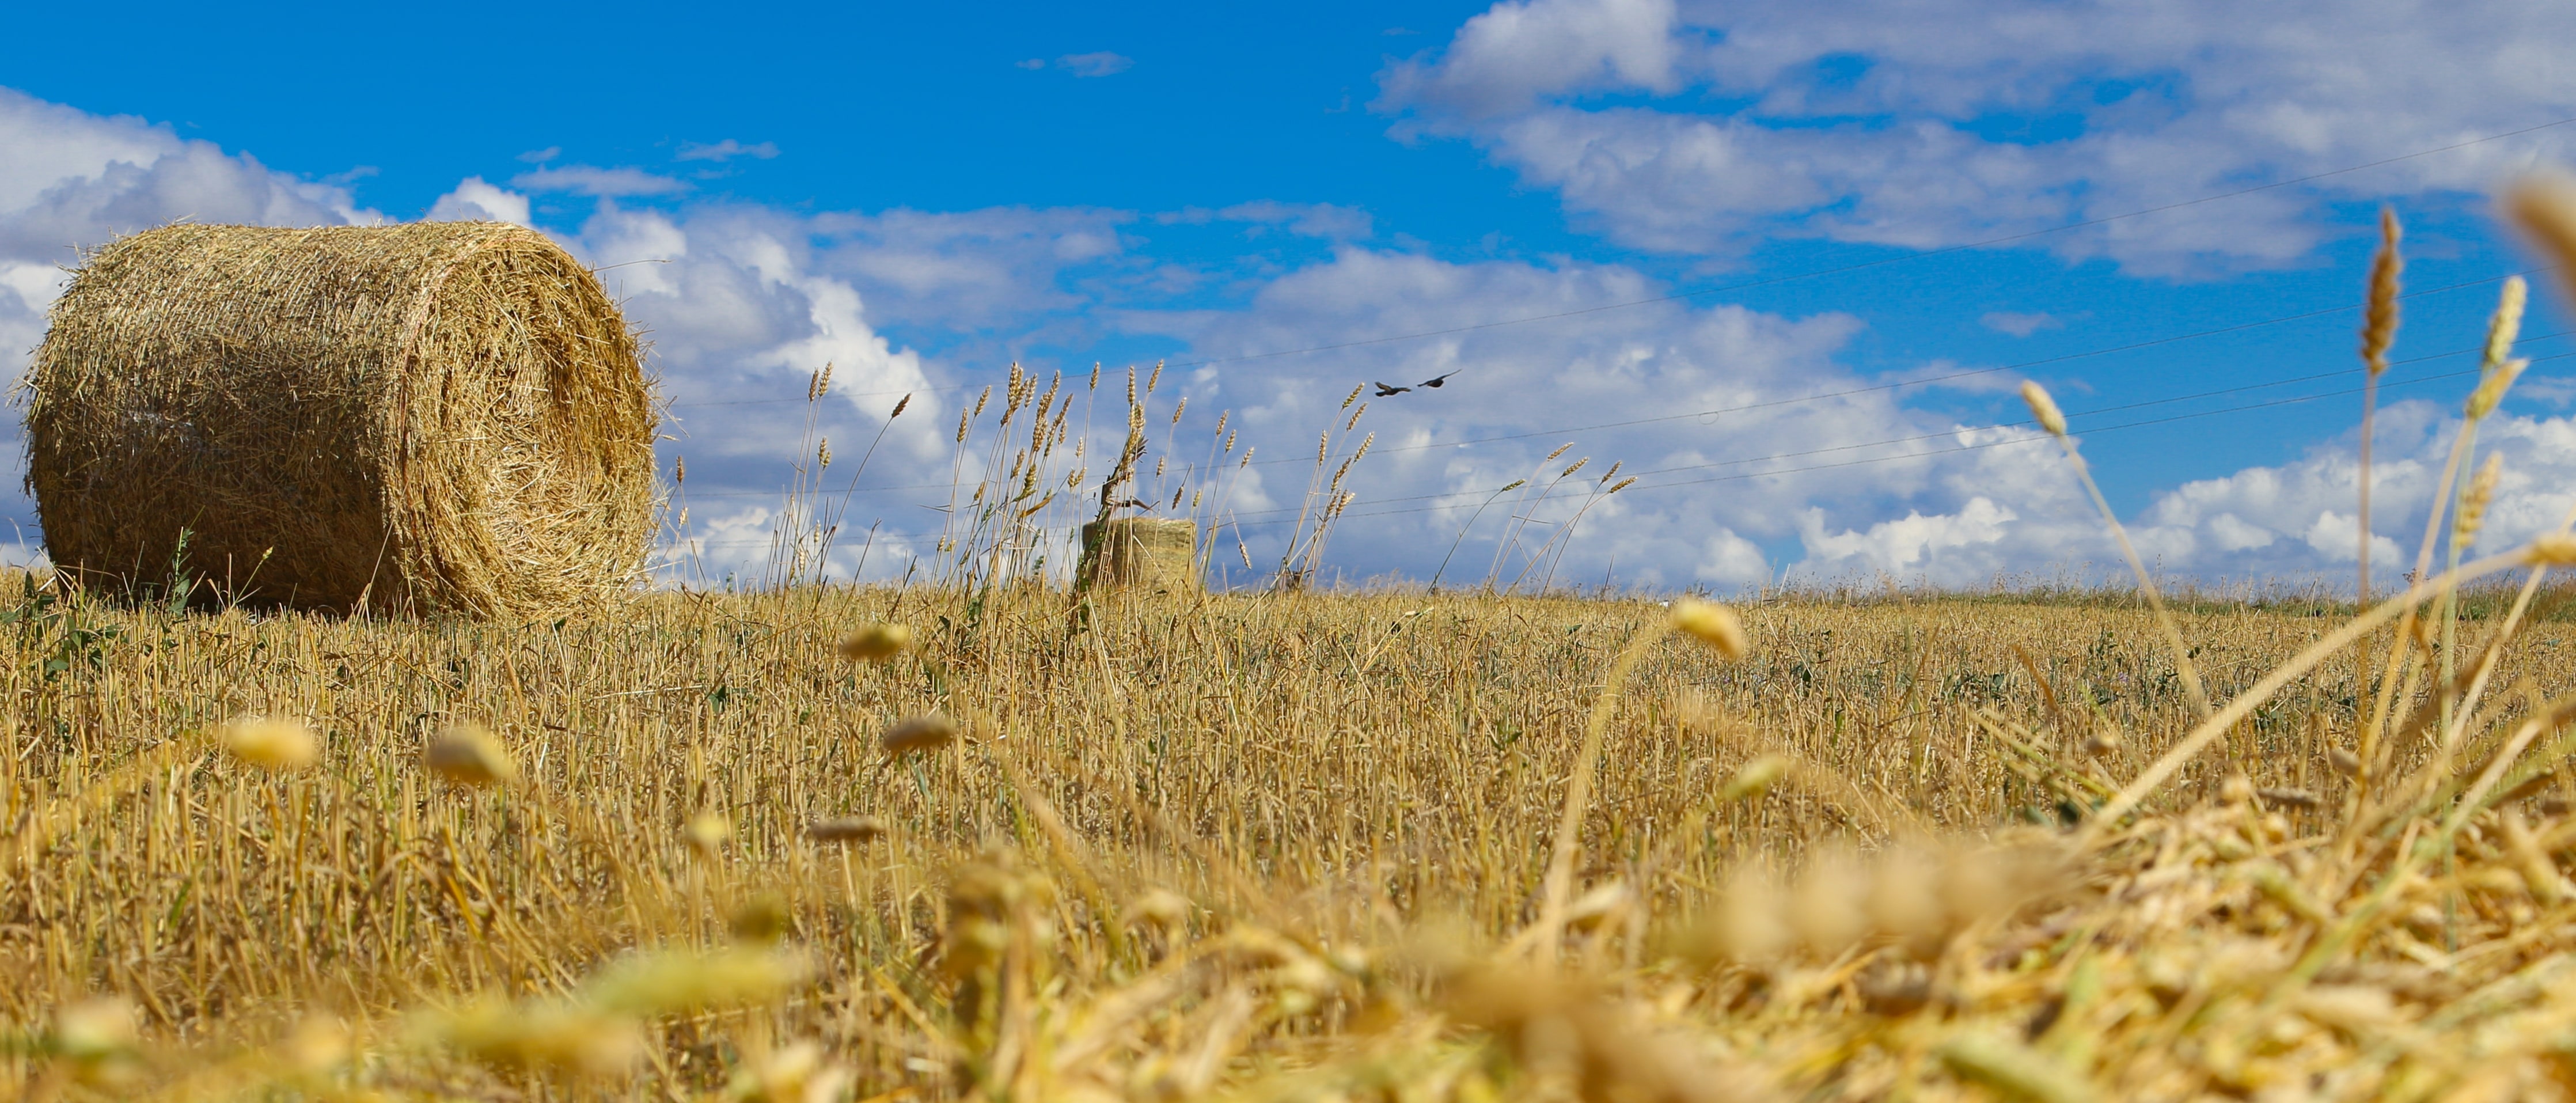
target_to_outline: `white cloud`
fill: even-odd
[[[527,151],[516,156],[518,160],[529,163],[540,164],[550,161],[560,156],[562,152],[562,146],[550,146],[539,150]]]
[[[714,144],[683,143],[674,159],[682,161],[704,160],[722,163],[736,157],[750,157],[763,160],[776,158],[780,152],[775,143],[766,141],[747,146],[731,137]]]
[[[1262,228],[1281,227],[1294,234],[1336,240],[1366,240],[1373,235],[1373,217],[1361,208],[1323,203],[1305,204],[1260,200],[1213,210],[1195,207],[1157,215],[1155,220],[1164,224],[1206,224],[1212,222],[1245,222]]]
[[[430,221],[494,221],[530,225],[530,202],[527,196],[492,185],[477,176],[466,178],[452,191],[437,198],[426,217]]]
[[[1577,220],[1633,247],[1678,253],[1735,254],[1758,234],[1788,232],[1925,249],[2025,233],[2440,147],[2576,114],[2576,72],[2543,60],[2576,49],[2576,29],[2555,0],[2497,0],[2466,20],[2430,0],[2303,0],[2258,6],[2203,0],[2138,5],[2099,0],[2008,0],[1959,12],[1898,0],[1783,0],[1675,6],[1650,0],[1531,0],[1500,4],[1464,25],[1444,48],[1389,67],[1378,107],[1403,115],[1397,133],[1464,136],[1532,183],[1556,190]],[[2032,239],[2069,258],[2111,256],[2133,272],[2168,275],[2295,262],[2329,234],[2320,200],[2359,195],[2477,192],[2555,137],[2537,133],[2284,189]]]
[[[2021,313],[1997,311],[1984,314],[1980,318],[1980,324],[1990,330],[2016,337],[2027,337],[2041,330],[2062,328],[2063,322],[2053,315],[2042,312]]]
[[[511,185],[534,192],[565,192],[604,198],[671,195],[690,190],[686,182],[632,168],[604,168],[582,165],[570,165],[557,168],[547,168],[520,174],[512,179]]]
[[[1093,78],[1111,76],[1128,70],[1134,65],[1133,59],[1113,52],[1102,51],[1088,53],[1064,55],[1056,59],[1055,66],[1070,72],[1078,78]]]

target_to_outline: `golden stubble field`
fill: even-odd
[[[2251,1094],[2548,1096],[2568,1077],[2572,900],[2556,736],[2571,657],[2565,625],[2525,623],[2453,755],[2423,772],[2438,736],[2393,723],[2358,793],[2350,652],[2226,724],[2135,816],[2087,818],[2198,720],[2151,618],[2114,600],[2052,604],[1969,598],[1775,599],[1743,608],[1752,651],[1732,663],[1648,602],[1381,593],[1080,600],[1049,590],[823,589],[649,596],[609,617],[507,626],[193,613],[55,598],[12,578],[1,595],[0,1089],[48,1097],[576,1098],[2086,1098]],[[2180,618],[2211,699],[2226,702],[2350,617],[2209,605]],[[236,725],[245,716],[308,722],[319,741],[309,766]],[[881,663],[840,657],[850,631],[906,625],[912,646]],[[916,751],[889,752],[891,726],[945,716],[958,734],[909,729]],[[2465,648],[2492,637],[2501,603],[2460,629]],[[1634,665],[1602,709],[1614,659],[1635,640]],[[476,760],[472,731],[489,730],[506,760]]]

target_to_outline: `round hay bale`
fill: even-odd
[[[1196,555],[1199,530],[1195,521],[1145,518],[1123,518],[1087,523],[1082,529],[1083,552],[1079,574],[1083,586],[1118,588],[1157,593],[1203,593],[1203,581]]]
[[[635,336],[591,272],[538,232],[495,222],[310,229],[177,225],[126,236],[90,255],[54,308],[30,378],[28,479],[54,563],[93,585],[159,587],[177,574],[200,585],[198,596],[312,608],[516,616],[567,610],[632,588],[642,577],[656,504],[652,450],[657,423]]]

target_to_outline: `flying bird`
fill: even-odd
[[[1446,380],[1464,369],[1457,369],[1438,377],[1422,382],[1417,386],[1436,389],[1443,386]]]
[[[1410,392],[1414,388],[1394,386],[1381,382],[1375,382],[1374,385],[1377,389],[1374,397],[1386,397]]]

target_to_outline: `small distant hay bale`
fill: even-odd
[[[30,378],[28,478],[53,562],[90,585],[155,587],[168,580],[186,530],[181,572],[210,592],[267,605],[504,617],[572,610],[634,587],[643,574],[656,502],[652,449],[657,423],[635,336],[592,273],[538,232],[496,222],[309,229],[179,225],[129,235],[91,254],[57,304]]]
[[[1194,521],[1145,518],[1123,518],[1086,523],[1081,530],[1083,549],[1079,572],[1080,585],[1158,593],[1201,593],[1204,588],[1197,558],[1198,525]]]

